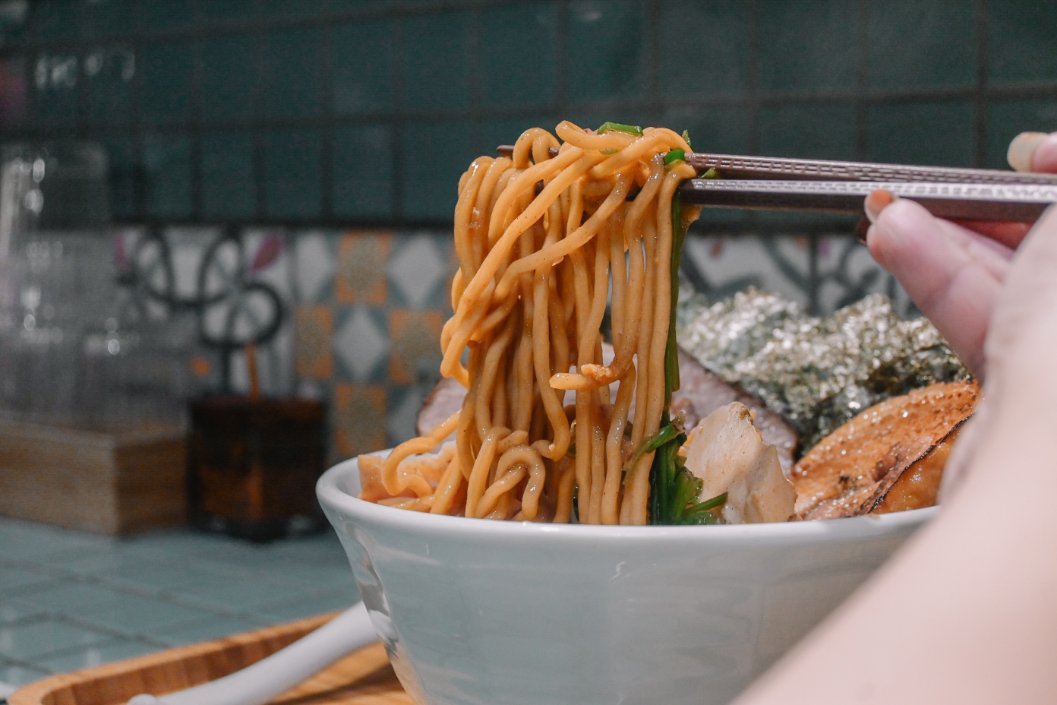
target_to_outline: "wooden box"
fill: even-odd
[[[101,431],[0,420],[0,515],[47,523],[68,528],[119,535],[165,526],[180,525],[186,523],[186,434],[182,428],[173,426],[154,426],[118,431]]]

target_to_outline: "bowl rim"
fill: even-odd
[[[645,541],[784,541],[797,542],[828,539],[848,540],[903,532],[927,522],[940,510],[937,506],[884,514],[809,521],[703,526],[625,526],[541,523],[526,521],[500,521],[416,512],[382,505],[360,499],[346,489],[350,479],[358,489],[358,460],[354,456],[327,469],[317,482],[317,496],[325,511],[366,524],[409,532],[432,534],[440,532],[451,536],[472,535],[478,539],[487,537],[503,540],[547,537],[547,540],[600,541],[626,540]],[[488,531],[480,531],[486,522]]]

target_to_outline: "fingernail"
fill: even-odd
[[[1007,153],[1007,161],[1014,170],[1021,172],[1028,172],[1032,170],[1033,155],[1039,144],[1045,140],[1048,134],[1041,132],[1022,132],[1011,141]]]
[[[890,192],[882,189],[878,189],[870,193],[866,198],[864,204],[864,211],[870,223],[875,223],[882,210],[893,202],[894,202],[896,197]]]

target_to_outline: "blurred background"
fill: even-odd
[[[1006,144],[1019,130],[1057,128],[1057,5],[1029,0],[948,0],[940,1],[784,0],[572,0],[516,2],[470,0],[1,0],[0,5],[0,128],[4,143],[76,138],[99,144],[108,161],[107,187],[117,276],[142,316],[176,320],[193,332],[191,392],[248,388],[243,344],[256,341],[263,391],[323,398],[329,405],[328,458],[332,460],[404,439],[436,371],[436,336],[447,310],[445,284],[452,266],[448,232],[458,176],[474,156],[511,142],[529,125],[551,126],[566,118],[588,127],[609,120],[689,129],[696,149],[722,152],[1003,167]],[[722,291],[755,282],[824,312],[874,289],[900,295],[851,242],[848,222],[715,211],[704,216],[689,250],[687,274],[699,288]]]

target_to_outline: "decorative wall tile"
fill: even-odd
[[[438,244],[438,239],[431,233],[405,234],[397,240],[396,245],[386,267],[389,282],[392,286],[391,300],[394,304],[417,308],[428,306],[444,306],[445,294],[440,290],[452,274],[445,253]]]
[[[296,330],[296,371],[299,376],[328,381],[333,375],[334,362],[331,347],[333,331],[333,310],[327,306],[301,306],[296,310],[294,322]]]
[[[152,2],[140,3],[142,16],[142,25],[144,29],[157,31],[178,29],[191,23],[195,17],[193,4],[193,0],[167,0],[163,2]]]
[[[28,23],[31,31],[37,36],[54,41],[71,39],[77,31],[76,15],[79,3],[74,0],[38,0],[29,6],[29,12]]]
[[[93,2],[81,4],[81,28],[83,36],[96,38],[129,32],[135,28],[139,17],[138,7],[139,3],[135,0],[94,0]]]
[[[208,121],[248,119],[254,115],[254,101],[257,82],[257,59],[260,40],[256,35],[240,36],[221,35],[202,39],[198,45],[199,60],[201,64],[201,91],[203,98],[200,108],[201,117]],[[210,4],[227,5],[223,2]]]
[[[134,141],[126,136],[122,135],[108,138],[102,144],[107,155],[110,178],[110,192],[111,216],[117,220],[131,220],[139,210],[138,195],[138,185],[142,177],[140,170],[140,157]]]
[[[760,109],[760,153],[770,155],[833,159],[854,159],[857,152],[856,119],[854,106],[838,103],[819,103],[796,105],[767,105]]]
[[[267,34],[260,79],[261,95],[261,113],[270,118],[304,117],[318,115],[323,108],[322,65],[321,59],[322,29],[317,27],[301,28],[284,28]]]
[[[311,303],[326,300],[329,295],[329,287],[333,284],[336,268],[337,237],[332,234],[319,231],[299,231],[293,239],[293,244],[295,261],[296,299],[302,303]]]
[[[874,161],[956,166],[972,166],[974,162],[976,106],[971,101],[946,101],[942,102],[917,102],[894,105],[870,105],[866,111],[866,158]]]
[[[359,114],[381,112],[392,109],[396,103],[394,74],[395,68],[394,54],[396,47],[393,38],[398,30],[398,24],[390,19],[347,22],[332,29],[332,38],[334,61],[334,80],[333,95],[335,111],[340,114]]]
[[[915,314],[916,310],[896,280],[880,268],[869,254],[868,250],[853,237],[835,235],[820,238],[818,245],[817,312],[827,313],[855,302],[870,293],[883,293],[891,299],[896,311],[903,315]]]
[[[247,222],[252,219],[344,228],[441,226],[451,221],[455,181],[470,160],[534,124],[551,127],[562,118],[593,127],[606,120],[689,127],[715,150],[858,159],[877,154],[906,154],[908,162],[962,163],[966,148],[974,159],[994,163],[993,120],[975,114],[969,125],[938,107],[913,134],[881,129],[888,117],[909,120],[909,104],[955,102],[979,112],[1003,102],[1011,126],[1033,119],[1031,102],[1057,98],[1057,53],[1050,51],[1057,15],[1051,3],[1028,0],[953,0],[949,2],[825,0],[743,2],[739,0],[513,0],[497,3],[438,0],[9,0],[0,14],[0,121],[12,139],[65,137],[71,134],[98,141],[130,140],[131,170],[145,183],[114,212],[124,222]],[[159,134],[171,139],[191,138],[188,154],[159,166],[145,145]],[[235,132],[252,137],[253,157],[248,162],[246,144],[233,145],[230,161],[218,147]],[[768,232],[781,232],[779,222],[757,221]]]
[[[706,2],[688,2],[681,0],[667,0],[661,4],[661,36],[657,39],[665,47],[660,53],[659,78],[665,97],[678,99],[697,94],[744,95],[751,89],[750,66],[751,31],[750,4],[736,0],[710,0]]]
[[[201,139],[202,162],[203,202],[202,206],[204,214],[212,218],[224,218],[245,219],[253,216],[256,212],[256,195],[254,185],[255,162],[254,157],[255,146],[253,133],[236,131],[208,134]]]
[[[436,378],[441,356],[439,340],[445,317],[440,311],[418,311],[399,309],[390,312],[389,323],[391,346],[389,357],[389,381],[395,385],[409,385]]]
[[[388,258],[392,245],[392,234],[387,232],[354,231],[342,236],[338,249],[338,266],[335,278],[335,297],[338,302],[347,304],[368,303],[379,306],[387,301],[387,282],[384,265]]]
[[[410,112],[432,114],[436,112],[469,108],[471,104],[470,70],[471,66],[470,39],[472,14],[465,11],[447,11],[410,16],[403,23],[403,42],[404,54],[402,61],[404,72],[400,82],[403,88],[399,106]]]
[[[378,385],[361,385],[346,383],[340,383],[335,386],[333,405],[334,432],[336,451],[342,457],[351,457],[357,454],[385,448],[387,444],[385,423],[380,421],[385,418],[387,409],[385,388]]]
[[[164,42],[152,42],[139,47],[137,57],[141,118],[150,123],[182,123],[187,121],[190,112],[192,93],[192,71],[193,61],[191,44],[183,40]],[[147,3],[152,6],[158,3]]]
[[[404,126],[398,140],[401,161],[400,212],[406,220],[423,220],[450,221],[457,199],[457,184],[461,175],[477,155],[491,152],[496,145],[482,145],[476,134],[473,123],[466,120],[448,121],[425,120]]]
[[[512,5],[483,9],[481,17],[483,35],[487,37],[504,37],[503,41],[483,42],[481,58],[483,102],[486,106],[525,109],[531,109],[551,105],[556,96],[557,78],[557,5],[527,2]]]
[[[63,134],[76,123],[80,115],[78,99],[81,65],[81,57],[76,53],[66,50],[43,50],[32,58],[31,99],[32,125],[54,129]]]
[[[200,0],[197,5],[198,12],[202,18],[208,22],[244,20],[252,15],[255,10],[256,0]]]
[[[391,447],[416,435],[416,422],[419,412],[430,389],[430,385],[419,385],[395,389],[390,395],[385,423],[387,447]]]
[[[683,273],[695,287],[713,297],[723,297],[750,286],[780,294],[807,307],[810,303],[810,242],[804,237],[781,237],[725,236],[690,237],[684,245],[683,262]]]
[[[1027,0],[1007,0],[1003,2],[990,2],[985,5],[987,13],[988,81],[1007,85],[1024,82],[1048,80],[1057,74],[1057,52],[1053,51],[1054,30],[1057,26],[1057,4]]]
[[[146,136],[144,144],[144,169],[143,178],[146,195],[146,212],[154,218],[186,219],[192,212],[191,174],[192,164],[191,143],[189,137],[181,135],[157,134]]]
[[[390,346],[387,322],[382,312],[367,306],[358,305],[352,307],[337,325],[332,343],[335,358],[339,361],[345,378],[358,382],[377,381],[381,382],[381,372],[387,368],[386,364]]]
[[[1013,137],[1023,131],[1036,131],[1051,132],[1057,127],[1057,100],[1044,98],[1031,98],[1016,100],[996,100],[989,103],[986,109],[986,144],[985,165],[994,168],[1008,168],[1006,157],[1008,146]]]
[[[320,130],[312,128],[295,129],[275,129],[265,132],[263,139],[264,194],[265,198],[264,215],[270,218],[283,219],[306,217],[319,212],[322,196],[321,170],[322,148],[322,138]]]
[[[807,2],[759,2],[760,22],[758,33],[759,59],[759,86],[766,91],[800,91],[815,92],[849,90],[856,88],[859,38],[859,19],[854,5],[847,0],[811,0]]]
[[[864,65],[867,89],[904,90],[918,88],[947,88],[972,86],[976,78],[976,60],[978,44],[976,40],[976,16],[974,0],[948,0],[944,2],[922,3],[917,0],[889,0],[883,3],[865,3],[865,22],[869,30],[866,34],[867,51]]]
[[[83,116],[85,121],[90,123],[112,125],[126,125],[132,122],[134,112],[133,85],[136,74],[136,54],[132,47],[118,45],[107,48],[93,48],[84,55],[83,62],[84,99],[83,106]]]
[[[565,66],[566,98],[572,102],[626,98],[640,95],[648,87],[649,67],[646,39],[640,30],[645,24],[646,4],[632,0],[574,0],[569,5],[569,19]]]
[[[382,124],[337,128],[334,133],[333,162],[333,211],[336,216],[353,220],[383,220],[393,218],[396,208],[396,167],[394,127]]]

